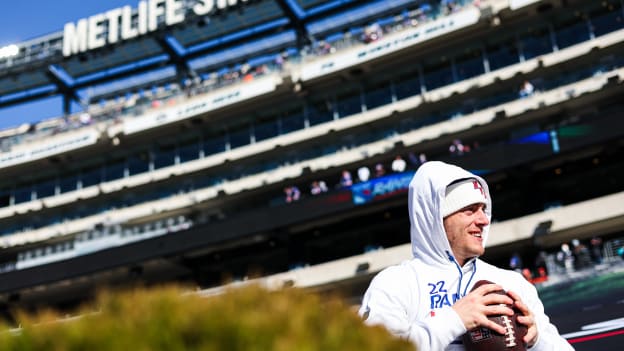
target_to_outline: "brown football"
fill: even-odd
[[[500,315],[489,316],[489,319],[506,328],[506,333],[502,334],[495,332],[488,328],[482,327],[478,327],[465,333],[463,337],[463,342],[464,346],[467,351],[526,351],[527,349],[523,339],[527,332],[527,326],[517,323],[517,317],[522,315],[520,311],[514,307],[514,316]],[[485,284],[492,284],[492,282],[485,280],[480,280],[474,285],[473,290]],[[506,294],[502,289],[491,293]]]

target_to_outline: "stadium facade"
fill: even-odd
[[[589,1],[522,0],[442,1],[396,0],[377,1],[317,0],[177,1],[148,0],[68,23],[62,31],[0,49],[0,107],[4,107],[61,95],[65,115],[1,131],[0,178],[0,302],[5,310],[42,306],[71,307],[89,297],[100,287],[179,282],[207,289],[254,278],[272,286],[299,286],[339,292],[357,300],[374,272],[410,257],[406,191],[413,173],[424,160],[442,160],[457,164],[486,177],[493,194],[494,221],[488,259],[505,265],[513,251],[534,258],[540,250],[552,254],[566,241],[602,236],[606,258],[614,258],[624,226],[624,182],[619,175],[624,167],[624,121],[618,117],[623,109],[624,7],[621,0]],[[371,172],[367,179],[359,178],[364,167]],[[83,109],[72,113],[75,103]]]

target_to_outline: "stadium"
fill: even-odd
[[[624,6],[620,0],[589,1],[561,0],[388,0],[384,1],[320,0],[165,1],[148,0],[68,23],[57,32],[0,49],[0,109],[54,96],[62,97],[64,115],[0,130],[0,280],[0,305],[7,316],[12,308],[71,308],[90,298],[100,287],[181,282],[210,294],[226,284],[254,280],[271,287],[298,286],[321,292],[338,292],[357,304],[374,273],[410,257],[406,189],[416,169],[429,159],[454,163],[485,177],[492,191],[494,217],[486,260],[507,267],[511,256],[518,253],[535,276],[535,258],[543,255],[548,273],[567,272],[557,256],[563,243],[590,244],[591,238],[601,238],[600,258],[617,265],[624,238],[624,182],[619,175],[624,169],[624,124],[621,120],[624,69]]]

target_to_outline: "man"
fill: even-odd
[[[479,259],[484,252],[491,218],[491,201],[487,184],[483,179],[461,168],[441,162],[427,162],[419,168],[409,186],[409,196],[408,203],[411,227],[411,238],[413,259],[385,269],[374,278],[364,296],[360,314],[368,324],[382,324],[394,334],[410,340],[422,350],[464,350],[461,340],[463,334],[477,326],[486,327],[504,334],[504,328],[487,319],[489,315],[504,314],[511,315],[514,311],[503,304],[513,304],[524,314],[517,320],[529,328],[524,340],[531,350],[547,350],[558,351],[573,350],[567,341],[561,337],[544,313],[543,306],[534,287],[518,273],[498,268]],[[488,280],[496,283],[482,286],[471,292],[474,283],[480,280]],[[510,295],[488,294],[502,288]]]

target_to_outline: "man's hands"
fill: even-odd
[[[518,322],[526,326],[527,326],[527,333],[524,338],[524,341],[527,345],[527,347],[532,347],[537,341],[538,334],[537,327],[535,323],[535,319],[533,313],[529,310],[527,305],[523,303],[519,295],[512,291],[508,291],[508,293],[514,300],[514,304],[517,309],[523,314],[517,318]]]
[[[474,290],[456,302],[452,307],[459,316],[467,330],[471,330],[479,326],[485,327],[495,331],[501,334],[505,334],[505,328],[487,318],[491,315],[507,315],[512,316],[514,313],[512,309],[506,305],[514,304],[514,300],[509,296],[501,294],[491,294],[492,292],[504,290],[501,286],[496,284],[486,284]],[[517,301],[520,301],[518,297]]]
[[[537,341],[538,333],[534,315],[522,300],[518,294],[512,291],[507,291],[508,295],[498,294],[492,292],[504,290],[500,285],[494,284],[485,284],[474,290],[464,297],[456,302],[452,307],[459,316],[467,330],[471,330],[477,327],[485,327],[495,331],[501,334],[505,334],[505,329],[496,323],[487,318],[491,315],[505,315],[512,316],[515,312],[508,306],[513,304],[523,315],[517,318],[519,323],[527,326],[527,333],[524,338],[524,342],[531,348]]]

